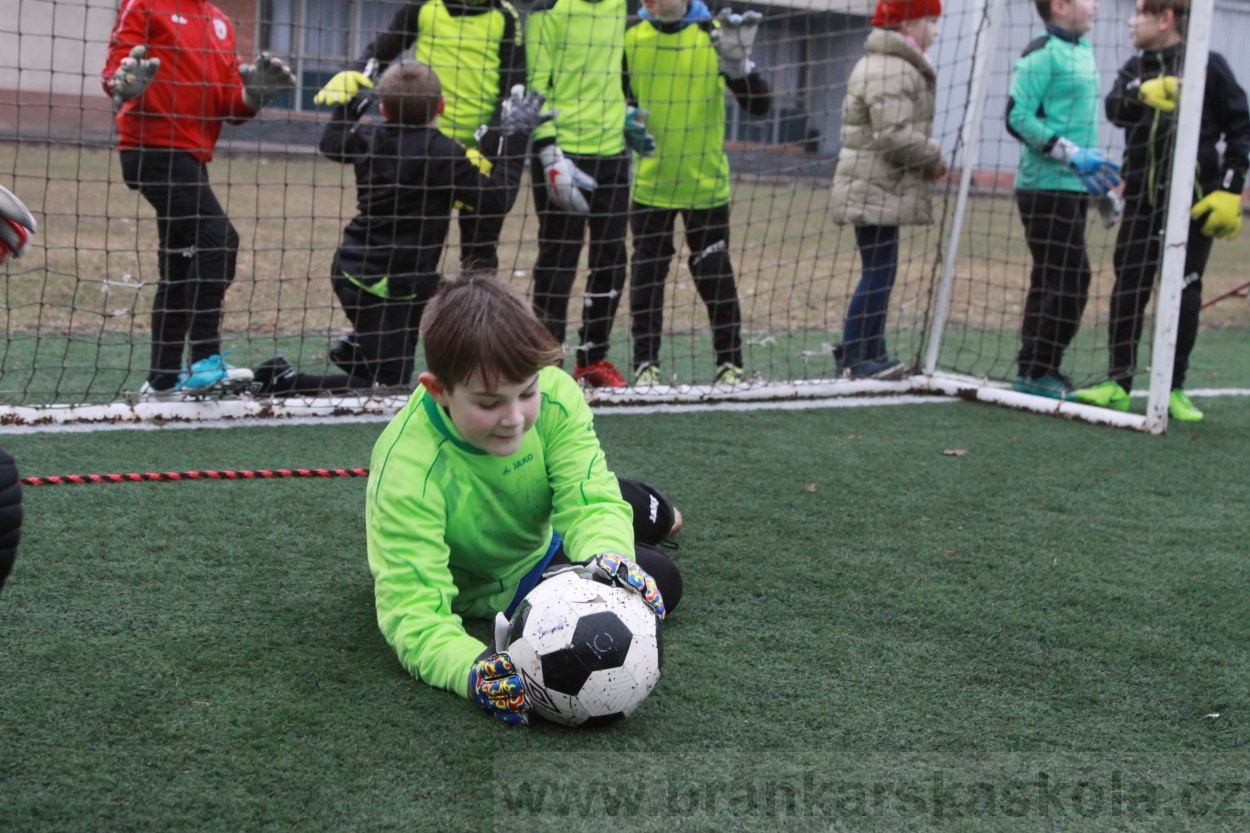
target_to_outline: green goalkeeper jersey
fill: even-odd
[[[657,142],[653,156],[636,158],[633,200],[652,207],[704,209],[727,205],[731,198],[728,159],[724,151],[726,89],[710,34],[711,23],[687,25],[679,31],[664,31],[653,21],[645,18],[625,33],[625,52],[630,86],[640,107],[650,110],[647,128]]]
[[[1087,193],[1085,186],[1067,164],[1050,156],[1050,150],[1060,137],[1084,148],[1097,148],[1100,97],[1099,79],[1093,50],[1088,41],[1049,25],[1046,33],[1032,41],[1014,65],[1007,111],[1007,129],[1022,145],[1015,187],[1020,190],[1057,190]]]
[[[538,127],[532,134],[537,147],[554,140],[565,152],[582,155],[613,156],[624,151],[624,126],[626,106],[622,75],[622,56],[626,17],[626,0],[539,0],[528,15],[525,34],[529,87],[546,95],[546,107],[558,110],[557,118]]]
[[[515,454],[508,457],[493,456],[466,443],[445,412],[421,386],[378,439],[372,457],[366,507],[368,561],[375,580],[376,611],[380,629],[406,669],[420,680],[467,697],[468,670],[486,646],[464,631],[461,616],[489,617],[508,608],[524,575],[542,559],[551,544],[554,529],[562,533],[566,553],[573,560],[584,560],[606,551],[633,553],[632,509],[622,500],[617,480],[608,470],[582,390],[563,370],[548,367],[540,372],[541,405],[538,419]]]
[[[439,130],[468,147],[476,147],[475,131],[492,120],[501,96],[500,77],[505,68],[500,65],[504,41],[521,40],[515,8],[502,0],[481,14],[452,14],[443,0],[425,0],[418,14],[418,34],[414,47],[414,57],[434,69],[443,87],[446,104],[439,121]]]

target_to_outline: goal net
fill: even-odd
[[[1011,394],[1032,265],[1013,191],[1020,146],[1004,125],[1012,63],[1044,28],[1032,4],[951,0],[942,12],[940,36],[928,53],[937,77],[933,131],[951,171],[933,185],[933,223],[899,228],[897,271],[883,333],[889,354],[911,372],[895,381],[844,378],[837,353],[861,268],[854,227],[832,221],[830,187],[840,147],[847,79],[863,53],[874,5],[866,0],[772,0],[733,7],[764,14],[752,57],[772,96],[768,114],[752,115],[726,92],[724,133],[732,191],[727,247],[741,310],[741,381],[722,385],[707,304],[701,298],[682,219],[677,219],[660,311],[659,383],[589,390],[597,401],[616,402],[854,394],[877,391],[979,391],[980,397],[1099,419],[1102,410]],[[41,226],[25,256],[3,266],[3,343],[0,347],[0,419],[104,419],[383,410],[402,402],[402,386],[300,398],[234,395],[153,404],[138,397],[151,368],[152,306],[161,280],[158,219],[150,204],[124,182],[112,104],[99,83],[118,9],[114,0],[12,0],[16,12],[0,18],[0,180],[33,210]],[[238,55],[246,62],[263,49],[287,60],[299,84],[245,124],[224,126],[207,176],[240,239],[234,277],[224,301],[220,330],[227,363],[249,369],[279,354],[300,372],[336,374],[330,347],[352,327],[332,289],[332,261],[358,203],[354,170],[316,152],[331,110],[312,101],[318,90],[389,28],[404,4],[379,0],[225,0],[216,4],[233,22]],[[1079,387],[1107,379],[1107,335],[1115,233],[1092,209],[1086,231],[1091,272],[1087,300],[1060,369]],[[1091,34],[1100,78],[1099,148],[1118,161],[1125,135],[1101,116],[1101,98],[1132,51],[1124,27],[1133,3],[1116,0],[1102,4]],[[541,230],[528,172],[498,240],[500,275],[532,294]],[[638,364],[631,324],[631,263],[625,262],[606,357],[630,383]],[[1220,242],[1203,281],[1207,298],[1234,291],[1244,279],[1245,244]],[[1250,59],[1230,47],[1250,17],[1238,7],[1218,7],[1211,48],[1223,50],[1238,77],[1250,79]],[[585,311],[591,247],[585,246],[569,294],[566,369],[573,370]],[[1243,328],[1246,304],[1233,301],[1204,312],[1204,327]],[[453,219],[439,269],[448,278],[459,272],[459,227]],[[1145,374],[1154,345],[1154,318],[1147,315],[1137,368]],[[518,3],[522,32],[531,9]],[[631,2],[628,25],[640,20]],[[627,259],[636,241],[625,235]]]

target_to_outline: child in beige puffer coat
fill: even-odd
[[[843,106],[842,144],[831,193],[834,223],[854,225],[863,274],[848,307],[839,357],[839,371],[848,378],[899,379],[906,371],[904,364],[888,357],[884,335],[890,294],[898,267],[898,226],[931,224],[931,183],[946,173],[947,165],[940,147],[932,137],[936,81],[935,73],[924,52],[937,38],[941,0],[879,0],[864,54],[851,73]]]

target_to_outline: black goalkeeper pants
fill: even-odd
[[[671,530],[675,517],[673,504],[655,487],[647,483],[617,476],[623,499],[630,504],[634,516],[635,546],[633,557],[640,567],[654,578],[669,614],[676,609],[684,592],[684,584],[680,571],[674,562],[659,546]],[[561,544],[548,566],[556,566],[572,563]]]
[[[220,326],[224,296],[235,275],[239,237],[209,185],[207,167],[186,152],[169,149],[120,150],[123,177],[128,187],[139,192],[156,210],[159,242],[158,259],[160,279],[153,301],[151,328],[152,350],[148,381],[155,389],[166,389],[173,385],[182,367],[184,347],[189,341],[191,364],[221,352]]]
[[[590,214],[582,215],[563,211],[552,204],[546,189],[543,166],[536,153],[531,162],[534,200],[539,219],[539,253],[534,269],[533,305],[536,313],[559,344],[565,342],[569,300],[585,238],[589,236],[589,269],[576,364],[582,367],[602,361],[607,355],[612,327],[626,280],[627,255],[625,242],[630,198],[630,155],[624,153],[614,156],[565,155],[581,170],[596,180],[597,186],[589,197]]]
[[[630,222],[633,239],[633,253],[630,265],[630,307],[634,365],[659,364],[665,287],[671,261],[676,252],[673,241],[676,217],[682,217],[687,245],[691,252],[688,263],[695,287],[706,307],[711,327],[716,366],[729,363],[739,368],[743,364],[740,338],[741,314],[728,248],[730,205],[706,209],[670,209],[648,206],[635,202],[631,207]]]
[[[1152,207],[1145,196],[1130,197],[1126,202],[1117,236],[1114,257],[1116,279],[1111,300],[1109,331],[1110,366],[1108,377],[1117,381],[1127,390],[1131,390],[1146,308],[1162,261],[1162,245],[1167,213],[1166,199],[1160,196]],[[1191,222],[1184,269],[1185,282],[1181,295],[1176,347],[1173,365],[1172,389],[1183,388],[1191,352],[1196,342],[1201,308],[1202,278],[1214,241],[1201,233],[1201,223]]]
[[[1076,333],[1087,301],[1091,272],[1086,250],[1085,230],[1089,196],[1078,192],[1017,190],[1016,196],[1028,246],[1033,260],[1021,331],[1022,346],[1018,356],[1019,374],[1031,378],[1058,373],[1066,349]]]
[[[480,215],[471,209],[461,207],[458,213],[458,223],[461,245],[461,267],[462,271],[483,270],[496,271],[499,265],[497,249],[502,230],[504,219],[503,215]]]
[[[396,297],[383,298],[367,290],[343,275],[336,257],[332,281],[334,291],[354,328],[357,362],[350,370],[351,375],[384,385],[406,385],[411,382],[420,323],[426,305],[438,290],[440,279],[438,275],[391,276],[387,280],[388,294]]]

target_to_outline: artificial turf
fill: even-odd
[[[27,488],[24,537],[15,572],[0,598],[0,831],[639,830],[1243,830],[1250,803],[1246,669],[1250,656],[1246,517],[1250,487],[1240,466],[1250,455],[1250,414],[1238,397],[1198,399],[1208,421],[1156,437],[966,403],[802,411],[601,416],[596,424],[614,470],[660,484],[687,516],[678,553],[688,589],[681,609],[664,625],[666,668],[658,689],[631,720],[600,731],[503,727],[457,697],[418,684],[401,669],[375,627],[363,534],[364,481],[352,479]],[[24,475],[125,471],[366,465],[379,424],[6,436]]]

